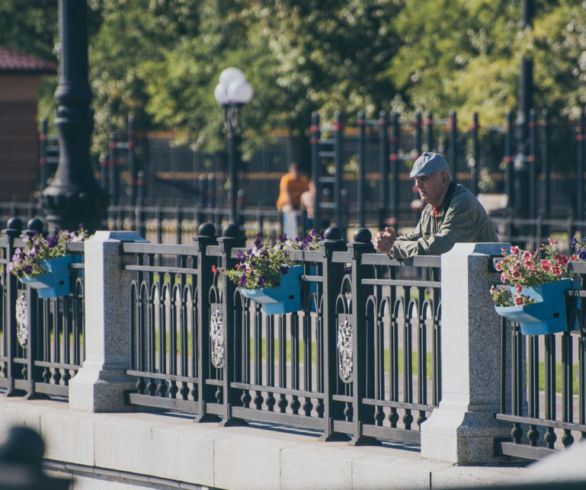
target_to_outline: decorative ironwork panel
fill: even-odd
[[[16,303],[16,312],[17,334],[17,338],[18,342],[23,348],[27,348],[28,338],[28,309],[29,303],[27,297],[26,290],[19,290]]]
[[[210,339],[211,361],[214,367],[220,369],[224,367],[225,347],[225,329],[223,312],[221,303],[210,303],[210,326],[209,331]]]
[[[351,316],[346,314],[338,314],[337,335],[338,365],[338,373],[341,380],[345,383],[350,383],[352,379],[352,375],[354,367],[353,350],[353,337]]]

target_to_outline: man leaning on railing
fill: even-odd
[[[437,153],[425,152],[415,162],[410,176],[414,181],[421,198],[426,204],[419,221],[413,231],[405,235],[398,236],[394,229],[389,227],[377,233],[374,239],[374,246],[378,252],[386,253],[391,257],[400,260],[419,255],[439,255],[448,251],[458,242],[498,242],[495,226],[491,221],[478,199],[465,187],[452,181],[446,160]]]

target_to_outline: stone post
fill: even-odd
[[[85,242],[84,258],[85,336],[86,355],[82,367],[70,382],[69,393],[69,403],[71,407],[92,412],[116,412],[130,409],[125,400],[125,392],[135,388],[135,381],[126,375],[126,371],[131,365],[131,305],[130,287],[131,275],[125,272],[121,246],[122,242],[146,242],[137,232],[113,231],[98,231]]]
[[[423,457],[452,462],[458,464],[476,464],[496,462],[494,438],[506,438],[511,434],[508,425],[499,422],[494,418],[500,407],[501,381],[500,353],[501,335],[500,318],[495,312],[489,288],[498,278],[498,274],[489,272],[490,256],[500,256],[502,247],[509,245],[497,243],[461,243],[442,256],[441,267],[442,310],[441,325],[442,401],[421,428],[421,453]]]

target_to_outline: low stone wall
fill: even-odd
[[[353,447],[344,442],[321,442],[317,436],[307,432],[280,429],[264,430],[260,426],[238,427],[218,427],[217,423],[194,424],[192,417],[174,416],[151,413],[94,413],[70,408],[66,403],[43,400],[25,400],[21,398],[1,398],[0,403],[0,438],[13,424],[23,424],[40,432],[46,443],[47,468],[73,475],[75,479],[74,490],[101,490],[150,487],[159,488],[300,489],[366,489],[377,488],[400,489],[420,489],[490,485],[515,481],[526,471],[523,467],[471,466],[455,466],[450,463],[422,458],[417,448],[398,444],[388,444],[378,447]]]

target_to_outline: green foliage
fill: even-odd
[[[430,110],[442,118],[452,109],[458,111],[460,124],[467,126],[474,111],[480,112],[482,125],[503,123],[506,111],[516,107],[521,54],[533,58],[535,79],[535,108],[548,108],[553,119],[559,116],[576,117],[581,104],[586,103],[586,21],[584,0],[536,0],[533,27],[520,32],[521,2],[499,0],[203,0],[89,0],[90,74],[95,118],[94,149],[105,148],[110,131],[125,129],[130,113],[136,117],[139,130],[172,130],[194,146],[211,151],[223,149],[225,144],[222,113],[212,96],[221,71],[228,66],[238,66],[255,89],[254,99],[241,112],[246,156],[269,137],[269,129],[286,129],[296,137],[306,137],[312,111],[319,111],[323,121],[330,121],[337,110],[351,120],[360,109],[371,119],[382,109],[403,111]],[[57,0],[27,0],[26,9],[17,0],[4,0],[0,4],[0,45],[56,61]],[[54,108],[55,79],[49,79],[39,89],[41,116],[47,116]]]
[[[574,0],[561,0],[554,2],[535,1],[534,27],[519,31],[520,3],[503,0],[414,0],[406,3],[400,14],[393,21],[393,26],[403,42],[398,53],[393,59],[387,72],[403,93],[408,106],[433,111],[438,114],[446,114],[451,109],[458,110],[460,120],[465,126],[471,122],[473,111],[479,111],[483,124],[500,124],[504,120],[506,111],[515,107],[517,98],[520,60],[522,53],[534,60],[535,84],[534,107],[550,108],[551,115],[577,115],[578,105],[586,103],[584,54],[586,43],[586,18],[583,14],[584,2]]]
[[[1,0],[0,5],[0,46],[35,56],[45,60],[56,62],[57,56],[55,45],[57,38],[58,0],[26,0],[26,9],[21,0]]]

